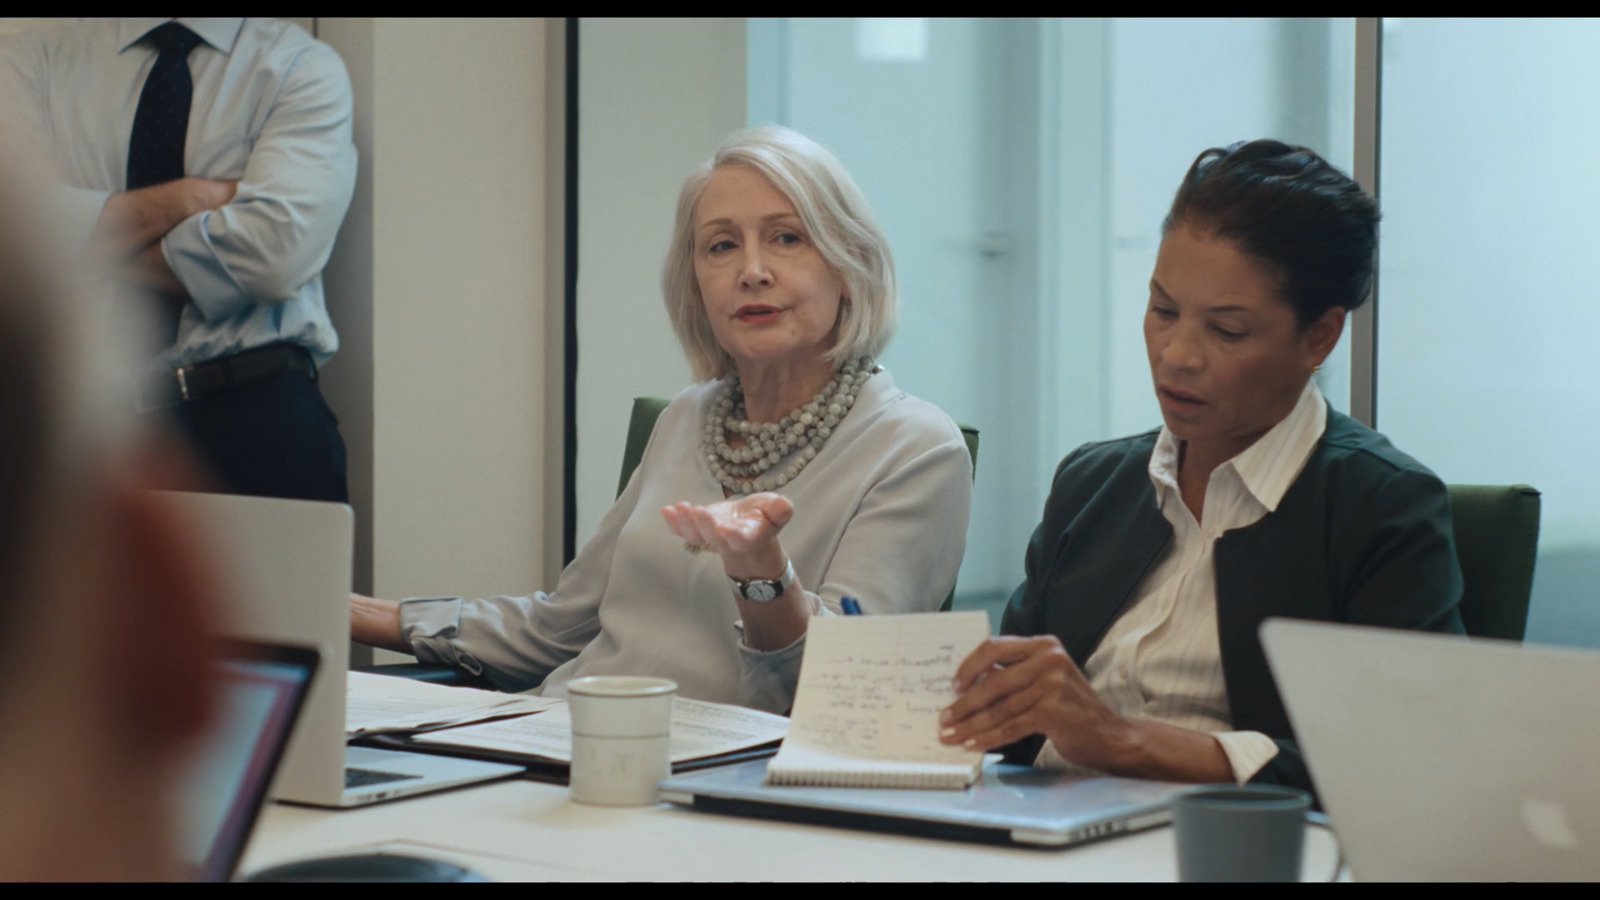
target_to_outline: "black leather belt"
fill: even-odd
[[[234,388],[286,373],[299,372],[316,381],[316,368],[308,350],[301,345],[280,343],[173,370],[164,370],[147,375],[139,384],[135,399],[136,410],[142,412],[171,407],[224,393]]]

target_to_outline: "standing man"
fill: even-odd
[[[162,351],[128,399],[142,413],[170,416],[187,434],[227,491],[243,494],[346,501],[345,445],[317,386],[317,373],[339,347],[325,304],[321,275],[352,194],[356,167],[349,79],[338,54],[294,24],[265,18],[94,19],[22,33],[0,49],[0,86],[23,120],[0,128],[26,127],[59,171],[56,204],[78,246],[99,265],[106,265],[127,302],[155,302]]]

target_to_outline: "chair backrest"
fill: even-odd
[[[634,399],[625,446],[621,473],[617,493],[621,494],[639,463],[656,421],[669,401],[663,398],[643,396]],[[971,425],[959,424],[960,429],[971,459],[974,480],[979,446],[979,431]],[[954,585],[951,592],[942,603],[939,611],[948,611],[953,607]]]
[[[631,412],[617,494],[621,494],[641,460],[656,421],[669,402],[664,398],[641,396],[634,399]]]
[[[1464,583],[1460,612],[1467,634],[1520,641],[1524,637],[1536,559],[1541,507],[1540,493],[1528,485],[1448,485],[1458,559]]]
[[[975,427],[961,423],[957,423],[968,449],[971,462],[973,479],[975,483],[979,444],[979,431]],[[955,587],[953,584],[950,593],[939,607],[941,612],[951,611],[955,594]]]

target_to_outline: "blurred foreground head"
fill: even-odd
[[[188,478],[184,449],[138,429],[132,415],[126,359],[126,329],[138,327],[118,310],[91,310],[67,279],[74,269],[45,238],[51,233],[44,209],[24,188],[39,181],[12,148],[0,147],[0,647],[0,848],[0,880],[139,879],[173,877],[171,786],[189,748],[207,726],[212,705],[208,651],[210,589],[193,537],[143,486],[183,486]],[[121,329],[123,341],[106,339]]]

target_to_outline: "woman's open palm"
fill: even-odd
[[[758,553],[767,548],[793,516],[794,506],[788,498],[776,493],[765,492],[747,495],[703,506],[684,501],[662,508],[661,513],[669,528],[693,549],[709,550],[725,557],[743,557]]]

